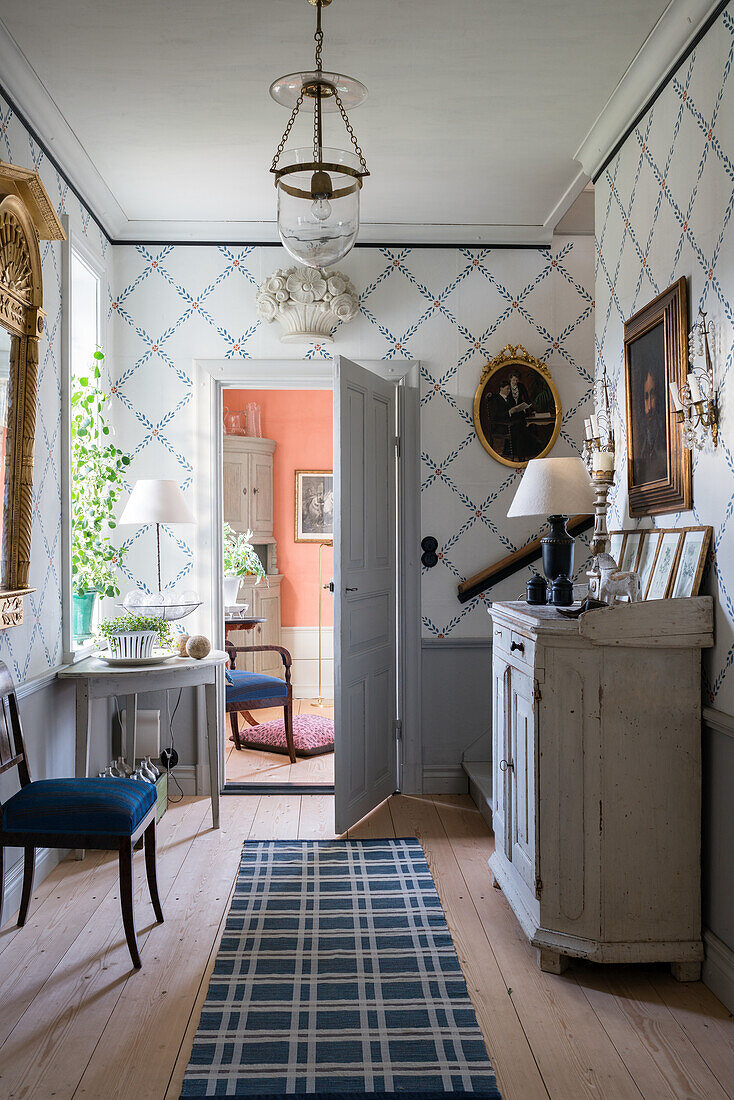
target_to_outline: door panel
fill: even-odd
[[[396,386],[341,357],[336,362],[334,397],[335,495],[334,562],[335,592],[334,639],[335,657],[335,815],[337,832],[343,832],[396,790],[397,759],[395,725],[397,715],[396,680],[395,408]]]
[[[281,625],[280,586],[271,588],[260,585],[255,590],[255,614],[267,620],[257,626],[255,645],[281,645]],[[281,656],[276,652],[255,653],[255,671],[267,675],[273,675],[282,679],[284,671]]]
[[[510,859],[511,854],[508,827],[509,816],[508,812],[509,802],[508,772],[500,767],[500,762],[511,759],[507,735],[508,729],[507,700],[506,685],[510,670],[509,665],[496,651],[493,660],[493,684],[492,697],[493,730],[492,747],[493,788],[493,824],[496,850],[501,851]]]
[[[228,457],[223,464],[223,513],[225,520],[237,529],[246,529],[249,521],[249,506],[247,490],[247,473],[246,456],[244,462]]]
[[[510,739],[513,767],[511,771],[511,785],[513,790],[511,827],[512,841],[511,861],[535,896],[536,864],[535,825],[537,818],[535,806],[535,734],[533,678],[512,668],[510,672]]]
[[[273,459],[271,455],[250,454],[249,459],[249,469],[251,490],[250,511],[250,524],[254,536],[271,536],[273,529]]]

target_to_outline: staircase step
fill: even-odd
[[[463,761],[462,765],[469,781],[469,793],[488,825],[492,829],[492,770],[490,762]]]

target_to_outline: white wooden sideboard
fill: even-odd
[[[489,862],[495,886],[502,888],[526,935],[538,949],[541,969],[560,974],[572,956],[599,962],[669,962],[678,980],[697,980],[702,958],[700,872],[701,824],[701,648],[713,645],[713,599],[703,597],[617,605],[568,620],[552,607],[533,607],[523,602],[495,603],[490,610],[493,626],[493,818],[496,849]]]

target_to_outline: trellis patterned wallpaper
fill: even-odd
[[[45,306],[47,321],[40,347],[34,476],[31,579],[36,591],[26,598],[23,626],[0,632],[0,658],[9,666],[17,684],[60,664],[62,660],[61,593],[61,359],[62,290],[61,243],[41,241],[41,249]],[[0,159],[24,166],[37,168],[51,199],[60,215],[68,214],[71,228],[109,268],[113,251],[107,239],[63,178],[45,156],[6,100],[0,95]]]
[[[555,454],[570,454],[582,438],[593,369],[593,240],[589,237],[556,238],[551,249],[507,250],[357,248],[340,265],[357,287],[363,307],[359,318],[337,332],[333,350],[356,360],[413,358],[421,360],[422,532],[438,538],[440,563],[423,577],[423,631],[433,638],[488,637],[487,615],[480,599],[463,606],[457,602],[456,584],[537,534],[537,521],[505,519],[519,475],[490,458],[475,437],[471,409],[482,366],[508,343],[521,344],[548,363],[561,395],[564,421]],[[279,328],[259,322],[255,309],[255,289],[265,275],[288,261],[280,248],[115,246],[116,283],[110,307],[114,337],[113,396],[118,443],[135,454],[130,477],[165,476],[176,478],[187,490],[192,486],[195,415],[192,390],[192,365],[194,358],[292,358],[297,349],[279,342]],[[179,526],[164,532],[164,571],[170,586],[195,587],[192,532]],[[130,532],[126,567],[129,581],[152,583],[150,533]],[[517,596],[525,581],[521,575],[494,590],[494,598]],[[324,348],[315,348],[309,356],[329,354]]]
[[[615,382],[620,453],[624,453],[623,321],[683,275],[688,278],[689,310],[695,320],[700,305],[717,326],[719,349],[714,366],[721,389],[722,422],[717,450],[710,447],[694,456],[694,509],[690,512],[656,518],[659,526],[710,524],[714,527],[714,552],[703,590],[716,596],[716,645],[704,658],[705,692],[711,705],[734,715],[734,384],[734,75],[734,5],[730,3],[604,172],[596,186],[596,368],[599,373],[605,367]],[[613,522],[620,527],[651,526],[652,520],[632,522],[627,513],[626,474],[621,460],[617,469]]]

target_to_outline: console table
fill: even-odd
[[[697,980],[702,958],[700,880],[701,816],[701,648],[713,645],[713,599],[705,597],[632,603],[588,612],[579,619],[565,618],[556,608],[497,602],[489,609],[493,622],[493,820],[496,846],[489,866],[531,943],[538,948],[541,969],[560,974],[572,956],[599,962],[668,962],[677,980]]]
[[[126,750],[130,752],[134,762],[138,694],[163,690],[204,686],[206,699],[206,724],[209,761],[213,827],[219,829],[219,765],[220,749],[217,725],[216,684],[217,667],[227,664],[228,656],[225,651],[212,651],[207,657],[200,660],[189,658],[176,658],[153,665],[141,666],[113,666],[96,657],[89,657],[59,671],[58,678],[76,681],[76,777],[86,777],[89,769],[89,747],[91,720],[91,700],[123,695],[126,700]]]

